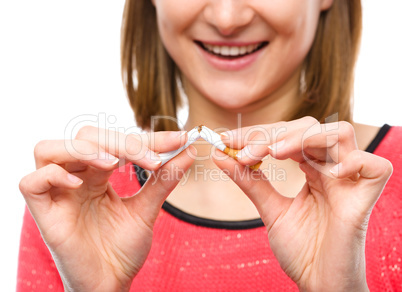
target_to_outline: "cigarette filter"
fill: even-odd
[[[233,149],[231,148],[226,146],[221,139],[220,135],[205,126],[202,126],[201,137],[208,142],[213,145],[221,151],[228,155],[236,160],[237,160],[236,154],[241,150]],[[248,167],[254,170],[256,170],[261,166],[262,162],[263,161],[261,161],[256,164]]]

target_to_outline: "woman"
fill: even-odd
[[[397,173],[401,152],[395,142],[402,134],[399,128],[377,128],[354,124],[351,115],[351,96],[354,66],[361,29],[361,9],[359,1],[333,0],[273,1],[233,1],[138,0],[126,2],[122,34],[122,68],[124,84],[139,125],[153,133],[135,136],[87,127],[82,129],[74,141],[43,141],[34,149],[38,170],[22,179],[20,187],[33,218],[27,212],[24,225],[21,247],[19,285],[21,291],[34,284],[37,289],[63,289],[75,291],[182,290],[262,290],[351,291],[402,288],[398,277],[401,243],[396,234],[401,221],[394,213],[400,207],[398,175],[394,175],[377,205],[383,207],[372,210],[392,172],[391,160]],[[173,121],[180,101],[181,83],[189,103],[189,116],[183,131],[204,124],[219,132],[227,145],[240,151],[235,161],[206,144],[195,144],[162,167],[158,153],[177,149],[188,139]],[[142,189],[130,172],[134,165],[141,184],[142,169],[153,171]],[[259,170],[252,170],[248,167],[265,158]],[[38,255],[34,260],[24,249],[28,246]],[[364,150],[379,144],[374,155]],[[117,169],[119,160],[127,163],[125,167]]]

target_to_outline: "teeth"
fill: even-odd
[[[220,54],[220,47],[218,46],[213,46],[213,52],[217,54]]]
[[[254,51],[261,46],[262,43],[258,44],[256,44],[245,46],[219,46],[207,44],[203,44],[204,48],[210,52],[220,55],[225,56],[239,56],[244,55],[248,53],[250,53]]]
[[[220,54],[224,56],[228,56],[230,55],[230,51],[228,46],[222,46],[220,52]]]
[[[232,46],[234,47],[230,47],[230,54],[231,56],[235,56],[239,55],[240,50],[239,47]]]
[[[239,51],[241,52],[238,52],[242,55],[246,53],[247,51],[247,47],[243,46],[241,47],[240,47]]]
[[[247,53],[251,53],[255,48],[253,45],[249,45],[248,47],[247,45]]]

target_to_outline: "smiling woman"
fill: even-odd
[[[321,121],[337,111],[340,120],[351,121],[351,105],[350,98],[353,85],[353,72],[361,31],[361,7],[359,1],[335,1],[331,8],[332,1],[271,1],[267,2],[257,1],[251,3],[218,1],[214,3],[199,1],[191,4],[178,0],[174,2],[154,1],[155,9],[150,1],[139,1],[127,2],[123,22],[122,45],[122,70],[128,95],[140,126],[150,128],[150,115],[163,115],[175,117],[181,95],[174,78],[181,78],[190,101],[190,110],[199,106],[198,96],[237,113],[261,107],[275,106],[273,121],[283,119],[290,120],[310,114]],[[176,129],[177,124],[165,118],[156,129]],[[139,83],[137,92],[133,90],[133,72],[137,73]],[[299,90],[300,73],[306,86],[300,97]],[[244,56],[226,57],[240,51],[248,52]],[[280,95],[282,102],[276,102]]]
[[[38,290],[50,289],[70,291],[190,291],[194,290],[267,291],[379,291],[401,289],[401,277],[398,273],[402,244],[398,236],[402,218],[396,216],[401,209],[402,146],[395,142],[402,138],[402,128],[386,126],[379,128],[354,123],[351,116],[353,72],[361,30],[361,3],[357,0],[251,0],[126,0],[123,20],[121,48],[122,79],[138,123],[145,131],[137,136],[89,126],[80,129],[75,138],[68,140],[48,140],[38,143],[34,151],[37,170],[21,179],[20,188],[29,209],[25,216],[21,242],[18,291],[30,290],[33,282]],[[188,99],[189,114],[185,125],[176,124],[178,106],[184,97]],[[214,145],[194,141],[200,137]]]

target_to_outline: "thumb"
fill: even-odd
[[[222,159],[222,155],[215,155],[220,159],[214,158],[215,164],[227,174],[240,188],[249,198],[256,207],[265,225],[269,231],[275,222],[289,207],[293,199],[282,196],[272,185],[261,169],[255,170],[250,169],[248,166],[244,166],[233,159],[228,157],[226,159]]]
[[[166,198],[177,185],[188,169],[192,164],[197,154],[196,150],[192,145],[184,151],[150,175],[147,181],[140,191],[132,197],[123,199],[132,214],[137,214],[151,229]]]

